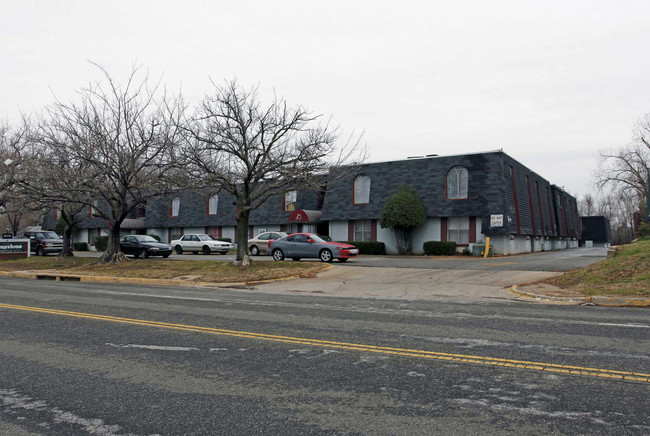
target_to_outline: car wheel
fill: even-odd
[[[285,257],[281,249],[274,249],[272,253],[272,256],[275,261],[280,261],[284,260]]]
[[[42,246],[38,246],[36,249],[36,255],[39,256],[44,256],[45,254],[44,247]]]
[[[326,262],[328,263],[332,262],[333,258],[332,252],[328,249],[324,249],[319,253],[319,257],[322,262]]]
[[[349,258],[339,258],[339,260],[338,258],[339,262],[343,263],[349,260],[347,259]]]
[[[298,261],[302,258],[298,257],[293,257],[292,260],[294,261]]]
[[[179,255],[183,253],[183,250],[181,246],[179,245],[178,244],[175,248],[175,250],[176,254],[180,254]]]
[[[256,256],[259,255],[260,251],[258,247],[256,245],[252,245],[250,248],[250,252],[252,256]]]
[[[143,259],[145,259],[149,257],[149,252],[145,249],[141,249],[139,253],[139,257]]]
[[[211,254],[211,250],[210,249],[207,245],[202,247],[202,254],[206,255],[210,255]]]

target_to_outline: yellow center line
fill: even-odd
[[[583,375],[644,382],[650,383],[650,374],[586,367],[488,357],[482,356],[435,352],[431,351],[378,346],[304,338],[205,327],[127,318],[26,306],[14,305],[0,303],[0,308],[34,312],[56,315],[135,325],[187,331],[242,338],[338,349],[369,352],[390,355],[422,358],[497,366],[511,367],[568,374]]]

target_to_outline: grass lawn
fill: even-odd
[[[166,260],[160,259],[130,259],[117,265],[92,265],[98,259],[77,257],[67,258],[61,258],[53,256],[41,257],[33,256],[27,259],[8,260],[0,261],[0,271],[51,270],[72,274],[95,276],[106,276],[140,278],[173,279],[177,278],[188,281],[211,282],[250,282],[262,280],[275,279],[298,275],[302,277],[312,277],[326,267],[324,263],[308,262],[255,262],[249,267],[231,267],[230,262]]]
[[[587,296],[599,295],[614,296],[650,297],[650,236],[632,244],[621,246],[617,255],[612,258],[596,263],[584,268],[568,272],[562,275],[541,281],[572,292]]]

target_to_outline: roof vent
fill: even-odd
[[[407,157],[407,159],[420,159],[425,157],[423,156],[411,156]]]
[[[437,154],[430,154],[426,155],[426,157],[436,157],[440,155]]]

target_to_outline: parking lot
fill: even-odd
[[[360,256],[351,260],[344,265],[334,260],[333,264],[348,267],[380,267],[426,269],[461,270],[524,271],[536,271],[563,272],[586,266],[590,264],[606,258],[607,252],[606,248],[599,247],[595,248],[582,248],[532,253],[509,256],[487,258],[464,256]],[[235,260],[235,255],[220,255],[184,254],[180,255],[173,253],[168,260],[196,260],[231,261]],[[95,252],[75,252],[75,255],[82,257],[98,257],[101,253]],[[263,255],[261,256],[252,256],[253,261],[274,261],[270,256]],[[316,259],[304,259],[300,262],[320,262]]]
[[[486,299],[497,299],[512,300],[516,298],[507,291],[508,286],[540,280],[573,269],[582,267],[606,258],[606,248],[579,248],[573,249],[484,259],[466,256],[439,257],[433,256],[361,256],[344,264],[334,261],[332,269],[319,274],[317,278],[307,278],[254,285],[244,288],[261,292],[300,294],[316,294],[330,296],[344,296],[414,300],[438,299],[442,298],[475,301]],[[182,260],[195,260],[234,261],[235,255],[213,255],[173,254],[167,261]],[[273,261],[270,256],[255,256],[254,261]],[[95,252],[77,252],[78,256],[100,256]],[[320,262],[314,258],[300,262]]]

